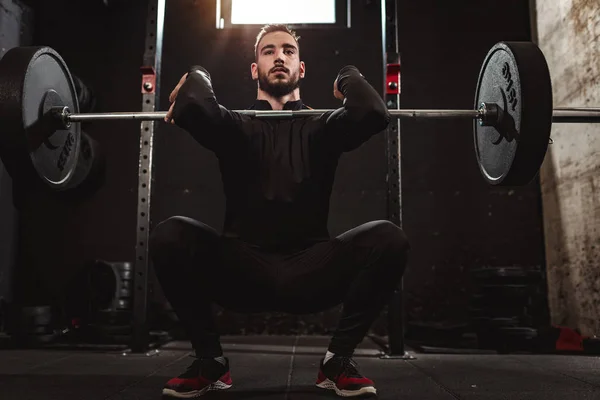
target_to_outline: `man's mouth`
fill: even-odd
[[[288,72],[286,68],[280,67],[276,67],[271,70],[272,73],[276,73],[281,72],[286,73]]]

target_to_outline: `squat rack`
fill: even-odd
[[[134,267],[133,316],[133,323],[130,347],[133,353],[142,353],[148,351],[150,344],[150,339],[148,323],[148,289],[149,269],[148,244],[150,225],[150,215],[153,149],[154,132],[158,121],[142,121],[141,125],[138,181],[136,256]],[[159,107],[160,93],[159,89],[161,66],[166,0],[150,0],[148,6],[147,24],[143,62],[141,69],[142,75],[141,91],[142,95],[142,112],[152,112]]]
[[[144,353],[150,349],[150,339],[148,323],[148,284],[149,274],[148,241],[149,237],[153,150],[153,142],[157,121],[150,120],[141,122],[140,149],[139,157],[136,241],[136,257],[134,266],[133,321],[130,347],[133,353]],[[149,0],[146,29],[144,57],[141,69],[142,75],[141,89],[142,97],[142,112],[153,112],[159,108],[160,90],[159,92],[166,0]],[[384,85],[382,94],[389,109],[400,109],[400,55],[398,49],[397,0],[381,0],[381,30]],[[397,225],[402,227],[400,132],[400,120],[395,118],[386,131],[386,151],[388,162],[387,187],[387,215],[389,220]],[[391,298],[388,307],[388,352],[382,358],[412,358],[405,352],[404,339],[404,308],[403,283],[401,282]]]
[[[401,57],[399,52],[398,33],[398,13],[397,0],[381,0],[382,57],[384,65],[384,78],[383,96],[389,110],[400,110],[401,79]],[[387,218],[397,226],[402,227],[401,167],[401,151],[400,118],[392,120],[386,131],[386,153],[388,161],[388,170],[386,178],[387,184]],[[388,307],[388,351],[383,358],[414,358],[405,351],[404,332],[404,301],[403,278],[392,295]]]

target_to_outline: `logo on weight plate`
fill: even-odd
[[[57,168],[62,172],[69,157],[73,149],[73,146],[75,142],[75,138],[72,132],[69,131],[66,139],[60,154],[58,158],[57,164]]]
[[[518,103],[517,94],[516,90],[514,86],[514,80],[512,79],[512,75],[509,63],[505,62],[502,69],[502,73],[504,78],[507,84],[506,91],[509,104],[512,106],[512,111],[515,111],[516,107]]]

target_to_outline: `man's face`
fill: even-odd
[[[260,89],[275,97],[282,97],[294,91],[299,85],[300,79],[304,78],[305,72],[305,67],[304,62],[300,61],[297,44],[293,37],[287,33],[278,31],[267,34],[263,37],[257,47],[257,62],[253,63],[251,67],[253,80],[258,80]]]

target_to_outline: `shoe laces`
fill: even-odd
[[[344,374],[343,375],[347,377],[351,377],[362,378],[362,376],[358,370],[358,364],[350,357],[340,357],[340,375]]]

